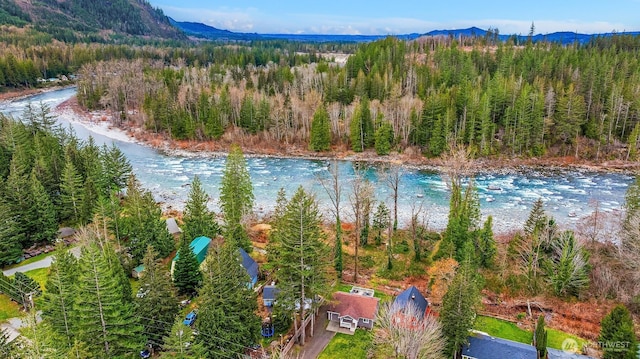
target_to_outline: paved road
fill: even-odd
[[[17,272],[26,272],[31,270],[43,268],[47,268],[51,266],[53,256],[49,256],[38,261],[34,262],[21,266],[16,267],[3,271],[4,275],[7,276],[13,275]],[[80,248],[81,247],[77,246],[70,249],[74,256],[79,257],[80,255]]]
[[[307,339],[306,344],[302,352],[302,359],[316,359],[335,335],[335,332],[330,332],[325,329],[327,324],[327,306],[322,306],[319,311],[318,316],[316,319],[314,329],[314,336]]]

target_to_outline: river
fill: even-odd
[[[579,220],[593,213],[593,203],[598,202],[600,211],[614,213],[620,210],[624,200],[625,191],[634,178],[630,175],[617,173],[593,172],[578,170],[555,170],[529,169],[519,173],[483,172],[476,177],[483,219],[492,214],[494,218],[494,231],[501,232],[521,228],[534,201],[539,198],[543,199],[547,212],[555,217],[558,223],[567,228],[573,228]],[[58,122],[65,128],[72,127],[79,139],[86,139],[92,135],[98,144],[115,143],[128,158],[138,179],[167,208],[183,209],[189,190],[189,183],[194,175],[200,176],[206,190],[212,198],[210,208],[218,210],[219,185],[225,161],[224,157],[185,156],[172,154],[166,154],[126,138],[119,132],[88,125],[68,116],[60,116]],[[256,212],[260,215],[268,214],[273,208],[278,191],[282,186],[290,196],[299,185],[316,194],[321,207],[329,221],[329,199],[318,181],[318,176],[327,175],[328,161],[288,158],[250,157],[247,161],[254,189]],[[438,173],[430,171],[404,168],[400,183],[399,214],[401,226],[405,226],[411,214],[412,208],[422,208],[421,220],[432,229],[441,229],[446,226],[449,195],[445,184]],[[43,102],[53,108],[75,95],[75,87],[48,92],[9,102],[0,102],[0,112],[19,117],[28,102]],[[344,182],[343,217],[351,221],[348,198],[349,181],[354,177],[353,162],[338,161],[340,176]],[[391,204],[390,192],[384,184],[378,182],[375,166],[370,166],[366,175],[374,183],[376,199]]]

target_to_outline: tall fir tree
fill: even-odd
[[[166,257],[176,248],[173,239],[167,230],[165,221],[161,217],[162,213],[160,208],[156,203],[150,191],[144,190],[136,178],[132,175],[129,180],[127,186],[127,196],[125,199],[123,208],[124,216],[123,231],[129,238],[129,247],[134,259],[139,262],[142,260],[148,246],[153,246],[157,251],[160,257]]]
[[[373,218],[373,222],[372,224],[375,231],[375,242],[378,246],[382,244],[382,234],[385,229],[389,227],[390,221],[390,212],[388,208],[385,203],[381,201],[376,209]]]
[[[56,331],[64,342],[65,346],[70,348],[74,345],[75,333],[74,326],[78,318],[75,318],[73,309],[76,299],[75,290],[77,282],[78,272],[78,264],[75,256],[62,245],[58,245],[55,256],[51,265],[45,286],[45,291],[43,297],[42,314],[43,320],[50,324],[54,331]]]
[[[207,204],[209,197],[202,187],[202,184],[199,177],[196,175],[193,180],[187,202],[185,206],[183,221],[183,235],[186,239],[191,240],[201,236],[206,236],[213,239],[218,234],[220,230],[216,221],[214,213],[207,208]]]
[[[534,233],[539,233],[543,229],[547,222],[547,218],[544,209],[544,204],[541,198],[538,198],[535,202],[526,221],[524,225],[524,230],[525,234],[529,236],[534,235]]]
[[[84,195],[82,178],[76,169],[70,158],[67,158],[62,175],[60,187],[60,198],[62,206],[61,211],[61,219],[70,221],[74,224],[81,224],[83,201],[83,193]]]
[[[101,187],[106,191],[104,195],[108,194],[113,189],[119,190],[125,187],[128,179],[132,173],[132,167],[125,155],[114,143],[110,148],[105,143],[101,150],[101,158],[102,166],[104,170]]]
[[[200,358],[204,356],[204,351],[201,343],[196,342],[196,336],[193,329],[189,326],[185,326],[181,317],[176,320],[171,328],[170,332],[163,340],[163,351],[160,355],[161,358],[182,359]]]
[[[0,265],[4,265],[16,263],[22,257],[22,249],[21,245],[24,241],[24,235],[21,230],[19,223],[15,215],[13,214],[8,206],[0,201]]]
[[[257,309],[256,293],[247,285],[250,281],[248,274],[241,264],[242,260],[237,247],[233,241],[227,241],[221,246],[213,246],[210,250],[203,272],[203,286],[199,294],[201,301],[198,316],[198,322],[199,334],[196,341],[204,347],[207,357],[233,356],[244,353],[245,348],[253,344],[258,338],[261,322],[256,313]]]
[[[598,341],[604,345],[604,359],[633,359],[637,358],[637,340],[634,329],[633,319],[628,309],[622,305],[618,305],[611,310],[611,312],[604,317],[601,323],[601,329]]]
[[[497,252],[497,247],[496,242],[494,238],[492,227],[493,218],[490,215],[485,222],[482,229],[478,231],[476,239],[476,248],[478,251],[478,261],[480,266],[484,268],[490,268],[494,265],[495,261],[495,257]]]
[[[392,148],[394,137],[392,125],[388,121],[384,121],[380,126],[375,132],[375,150],[378,155],[388,155]]]
[[[329,114],[324,106],[319,106],[313,116],[310,135],[309,148],[313,151],[320,152],[329,150],[331,145],[331,132]]]
[[[480,300],[480,291],[475,268],[472,258],[473,254],[473,249],[471,243],[467,242],[462,252],[464,260],[460,263],[453,280],[443,298],[442,306],[440,314],[440,318],[443,333],[447,340],[446,353],[451,356],[460,352],[461,348],[468,340],[469,331],[473,326],[476,315],[476,309]]]
[[[183,238],[177,253],[178,258],[176,260],[174,265],[173,280],[175,286],[180,294],[186,294],[190,295],[195,293],[202,283],[202,275],[198,261],[190,246],[190,240]]]
[[[220,202],[225,221],[224,232],[225,239],[235,241],[237,245],[241,247],[250,254],[253,248],[249,237],[243,224],[243,218],[251,213],[254,201],[253,188],[246,161],[239,146],[233,145],[230,150],[229,154],[226,161],[221,182],[220,197]]]
[[[137,352],[144,345],[143,328],[140,324],[140,320],[135,316],[131,297],[125,297],[126,290],[121,287],[130,283],[123,283],[120,279],[124,271],[120,263],[113,260],[115,254],[109,244],[103,242],[101,247],[99,238],[89,238],[89,242],[84,244],[79,262],[78,282],[74,310],[77,316],[76,331],[78,340],[84,342],[87,346],[96,356],[106,358],[122,356]]]
[[[143,259],[144,270],[141,274],[140,283],[140,290],[136,296],[135,301],[135,315],[140,318],[146,335],[149,340],[158,345],[163,343],[164,337],[168,335],[171,328],[164,324],[173,321],[178,313],[178,307],[175,293],[175,289],[171,280],[170,273],[165,268],[157,257],[157,253],[150,245]]]
[[[329,285],[327,273],[331,263],[327,261],[329,250],[324,244],[321,218],[315,198],[305,192],[300,186],[288,203],[282,218],[274,229],[274,234],[277,238],[278,249],[276,258],[277,274],[281,290],[278,300],[286,307],[297,308],[300,320],[305,318],[306,306],[310,300],[312,309],[318,304],[314,299],[319,295],[326,295]],[[301,344],[304,345],[304,327],[301,336]]]
[[[30,216],[31,220],[29,225],[32,229],[32,239],[34,242],[49,243],[54,240],[58,229],[58,225],[55,208],[48,193],[46,191],[44,187],[37,178],[34,172],[32,172],[30,181],[32,194],[32,202]]]

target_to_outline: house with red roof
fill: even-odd
[[[373,291],[362,291],[360,287],[355,291],[352,289],[351,293],[341,292],[334,293],[333,300],[334,304],[329,307],[327,311],[328,319],[330,322],[327,329],[331,331],[330,327],[337,327],[337,329],[347,329],[350,333],[354,333],[357,327],[369,329],[373,328],[379,304],[379,298],[373,297]]]

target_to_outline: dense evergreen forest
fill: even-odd
[[[127,160],[117,147],[97,146],[91,139],[87,143],[78,140],[73,134],[54,126],[55,120],[46,106],[29,106],[21,122],[0,116],[0,192],[2,196],[0,203],[0,221],[2,225],[0,232],[0,264],[15,263],[22,255],[22,249],[37,244],[54,243],[60,223],[74,226],[88,223],[92,220],[99,201],[111,197],[113,191],[118,191],[125,186],[132,169]]]
[[[430,158],[440,156],[451,141],[471,147],[477,156],[573,156],[590,159],[635,159],[637,154],[640,112],[640,67],[638,63],[638,39],[622,36],[606,39],[597,39],[585,46],[562,46],[548,42],[517,46],[507,43],[487,43],[490,39],[481,38],[460,43],[452,39],[430,38],[407,42],[392,38],[359,46],[342,67],[329,61],[334,54],[320,55],[325,49],[293,53],[271,47],[266,57],[262,47],[220,46],[207,51],[198,47],[182,62],[170,66],[161,61],[115,62],[89,62],[80,70],[79,100],[87,109],[106,108],[120,114],[118,123],[131,121],[154,132],[166,134],[175,139],[218,140],[226,133],[240,134],[270,142],[308,146],[313,131],[329,131],[325,136],[331,146],[346,146],[356,151],[378,147],[383,154],[389,149],[401,151],[414,146]],[[329,126],[313,125],[314,115],[321,108],[327,113]],[[142,110],[142,116],[127,116],[127,110]],[[200,62],[204,51],[212,57]]]

